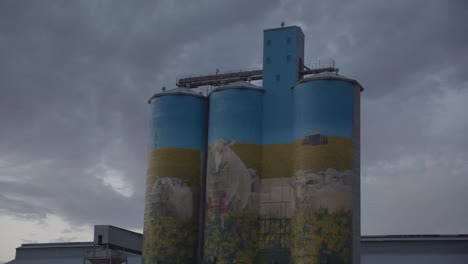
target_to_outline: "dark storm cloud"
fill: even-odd
[[[425,77],[445,71],[455,71],[463,67],[468,55],[468,37],[464,25],[468,11],[468,3],[461,1],[450,1],[446,2],[436,1],[394,1],[390,4],[384,1],[361,0],[363,1],[353,1],[319,4],[308,1],[303,10],[313,10],[320,15],[319,22],[316,18],[308,19],[312,16],[307,12],[302,12],[298,14],[307,25],[306,36],[309,42],[307,54],[313,58],[339,58],[338,64],[342,69],[343,74],[360,77],[359,81],[366,87],[371,88],[366,91],[366,97],[381,96],[420,82]],[[459,72],[454,77],[459,81],[468,81],[468,76]]]
[[[306,62],[318,58],[336,58],[342,74],[358,79],[366,89],[362,95],[362,126],[364,165],[395,156],[398,150],[413,151],[421,151],[437,149],[442,145],[450,145],[460,151],[468,147],[468,139],[459,136],[461,131],[450,131],[454,128],[437,124],[441,118],[434,118],[438,109],[440,101],[456,92],[467,88],[466,62],[468,58],[468,37],[464,23],[468,14],[468,5],[462,1],[441,2],[437,1],[394,1],[390,4],[382,1],[363,1],[333,2],[328,1],[324,3],[306,2],[302,9],[297,9],[293,15],[305,25],[306,43]],[[465,128],[467,123],[460,119],[456,127]],[[444,133],[450,134],[450,137],[443,137]],[[433,133],[437,126],[439,133]]]
[[[191,63],[180,68],[187,72],[189,68],[204,69],[193,60],[183,61],[192,54],[182,54],[210,38],[223,39],[225,35],[259,21],[278,3],[269,1],[267,5],[261,1],[222,3],[218,1],[190,2],[158,1],[127,2],[103,1],[51,1],[47,2],[29,1],[1,1],[0,6],[0,47],[2,54],[0,65],[0,85],[2,92],[0,99],[0,117],[2,124],[0,139],[2,170],[0,189],[2,196],[2,213],[32,216],[42,218],[48,213],[57,214],[75,224],[111,223],[131,228],[140,227],[142,223],[148,119],[148,106],[143,102],[163,85],[174,84],[177,74],[167,66],[180,67],[174,63]],[[127,197],[116,191],[113,180],[130,189],[131,196]],[[223,54],[233,54],[228,50],[223,50]],[[220,54],[207,54],[214,58]]]
[[[38,207],[33,204],[16,199],[6,197],[5,195],[0,194],[0,214],[9,214],[18,215],[22,217],[30,218],[34,219],[35,218],[45,218],[46,214],[50,212],[47,208]]]
[[[468,186],[465,176],[467,171],[465,163],[468,158],[468,140],[463,131],[468,131],[468,121],[463,116],[467,109],[464,102],[468,99],[468,76],[465,71],[468,58],[468,37],[464,25],[468,12],[468,5],[461,1],[442,2],[438,1],[394,1],[390,4],[376,1],[359,1],[333,6],[328,4],[316,6],[319,12],[330,14],[322,16],[320,23],[309,23],[305,36],[316,36],[308,50],[314,57],[323,56],[339,58],[338,64],[344,74],[358,79],[366,89],[362,95],[362,229],[364,234],[439,233],[467,233],[468,226],[464,220],[468,215],[462,201],[468,199],[468,194],[464,191]],[[446,215],[456,215],[448,220]],[[307,20],[307,14],[302,19]]]
[[[449,232],[459,232],[467,225],[455,219],[466,219],[468,212],[458,205],[468,198],[461,188],[467,185],[462,177],[468,170],[461,161],[468,159],[468,141],[465,136],[468,124],[464,115],[463,98],[468,100],[466,66],[468,59],[468,35],[464,26],[468,10],[465,1],[260,1],[238,1],[0,1],[0,119],[2,123],[0,134],[0,213],[41,219],[48,213],[57,214],[73,224],[113,224],[130,228],[140,228],[142,224],[148,118],[148,106],[144,101],[163,85],[172,86],[180,74],[213,72],[217,67],[223,71],[256,66],[262,58],[262,29],[278,26],[281,21],[302,26],[306,36],[306,60],[335,58],[343,74],[358,79],[366,89],[362,95],[363,232],[401,233],[413,230]],[[420,219],[428,218],[433,210],[424,206],[424,201],[437,195],[435,225],[447,214],[457,215],[442,229],[431,224],[418,230]],[[413,221],[402,218],[388,220],[387,210],[396,210]],[[116,181],[133,191],[125,197],[111,182]],[[414,202],[401,207],[403,197]]]

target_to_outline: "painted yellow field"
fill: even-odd
[[[274,144],[262,146],[254,144],[237,143],[231,147],[232,149],[248,167],[257,170],[261,178],[275,178],[292,177],[294,173],[299,170],[310,170],[314,172],[319,172],[324,171],[329,168],[333,168],[340,171],[351,169],[352,165],[352,140],[347,138],[329,136],[328,144],[324,145],[302,145],[302,139],[297,140],[289,144]]]
[[[176,177],[187,181],[191,186],[198,184],[200,176],[200,152],[196,150],[177,148],[162,148],[151,150],[148,154],[147,179],[147,186],[152,186],[155,180],[155,177]]]
[[[293,144],[272,144],[263,146],[262,159],[262,171],[261,178],[276,178],[291,177],[293,174],[292,167],[291,167],[293,160]]]
[[[329,168],[333,168],[339,171],[351,169],[352,165],[352,140],[347,138],[329,136],[328,144],[324,145],[301,145],[302,139],[297,140],[289,144],[274,144],[262,146],[257,144],[239,143],[234,144],[231,148],[239,157],[248,168],[255,169],[261,178],[280,178],[293,176],[294,172],[307,169],[316,172],[324,171]],[[164,148],[149,151],[148,159],[147,180],[150,187],[156,176],[165,177],[175,177],[187,180],[191,184],[198,184],[200,168],[200,152],[195,150],[175,148]]]
[[[303,170],[308,169],[314,172],[320,172],[330,168],[336,169],[338,171],[343,171],[352,168],[352,140],[347,138],[329,136],[328,144],[324,145],[310,146],[312,145],[301,145],[302,140],[298,140],[293,143],[294,147],[294,161],[292,165],[293,171]]]
[[[255,171],[260,172],[261,168],[261,166],[262,146],[257,144],[241,143],[237,143],[230,147],[238,156],[246,166],[247,168],[251,168],[257,170]]]

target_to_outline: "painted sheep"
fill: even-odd
[[[223,215],[226,210],[240,211],[246,207],[248,203],[252,184],[251,173],[237,155],[230,149],[234,142],[226,142],[221,139],[217,139],[209,146],[208,157],[207,180],[207,207],[211,220],[218,213],[221,217],[221,225],[223,225]]]
[[[172,217],[178,220],[186,220],[193,216],[193,209],[194,205],[192,189],[183,180],[176,178],[158,177],[152,188],[151,197],[151,201],[156,207],[157,215],[160,215]]]
[[[297,208],[306,208],[310,209],[327,208],[332,212],[340,209],[347,210],[352,210],[352,183],[354,175],[352,171],[348,170],[341,172],[336,171],[335,169],[330,168],[325,171],[317,173],[314,173],[308,170],[300,170],[295,173],[294,178],[294,188],[296,200],[295,204]]]

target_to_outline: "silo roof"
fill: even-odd
[[[243,81],[237,81],[235,82],[229,83],[225,85],[220,86],[212,90],[209,94],[210,95],[218,91],[230,89],[245,89],[262,91],[263,93],[264,89],[262,87],[254,85],[250,83]]]
[[[291,89],[295,87],[301,83],[310,81],[319,80],[341,80],[350,82],[359,87],[361,92],[365,89],[362,86],[357,80],[346,77],[333,72],[322,72],[305,78],[299,81],[292,85]]]
[[[154,98],[169,95],[188,95],[195,96],[199,97],[206,98],[203,94],[200,94],[196,92],[191,90],[192,89],[181,87],[183,88],[176,88],[165,91],[158,93],[154,94],[148,101],[149,105]]]

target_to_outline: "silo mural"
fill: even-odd
[[[292,144],[293,157],[292,170],[292,179],[295,196],[295,210],[291,220],[291,257],[294,263],[352,263],[353,241],[353,232],[359,237],[359,230],[353,230],[353,220],[359,223],[359,219],[353,219],[353,208],[359,208],[358,201],[353,199],[354,193],[360,190],[355,187],[359,184],[358,175],[353,168],[353,137],[358,135],[359,131],[353,131],[359,112],[355,112],[354,104],[358,104],[354,98],[355,90],[360,91],[352,82],[335,74],[323,74],[302,81],[293,88],[294,98],[293,104],[294,126],[294,136],[296,140]]]
[[[143,263],[263,263],[314,264],[323,263],[360,264],[360,94],[362,87],[357,81],[338,75],[335,67],[315,71],[304,66],[304,35],[298,26],[265,30],[263,71],[252,71],[253,77],[263,79],[262,88],[243,81],[248,71],[185,78],[182,87],[152,97],[153,117],[148,164],[145,215]],[[189,89],[210,84],[217,87],[205,97]]]
[[[196,252],[198,245],[198,226],[201,168],[205,161],[206,135],[206,98],[186,89],[176,89],[155,95],[151,100],[152,108],[152,117],[148,159],[145,204],[145,215],[143,253],[143,263],[194,263],[196,259]]]
[[[258,253],[258,191],[261,156],[261,122],[263,89],[246,83],[239,82],[217,88],[210,96],[209,122],[208,139],[209,137],[206,189],[206,209],[204,255],[207,262],[220,263],[251,263]]]

